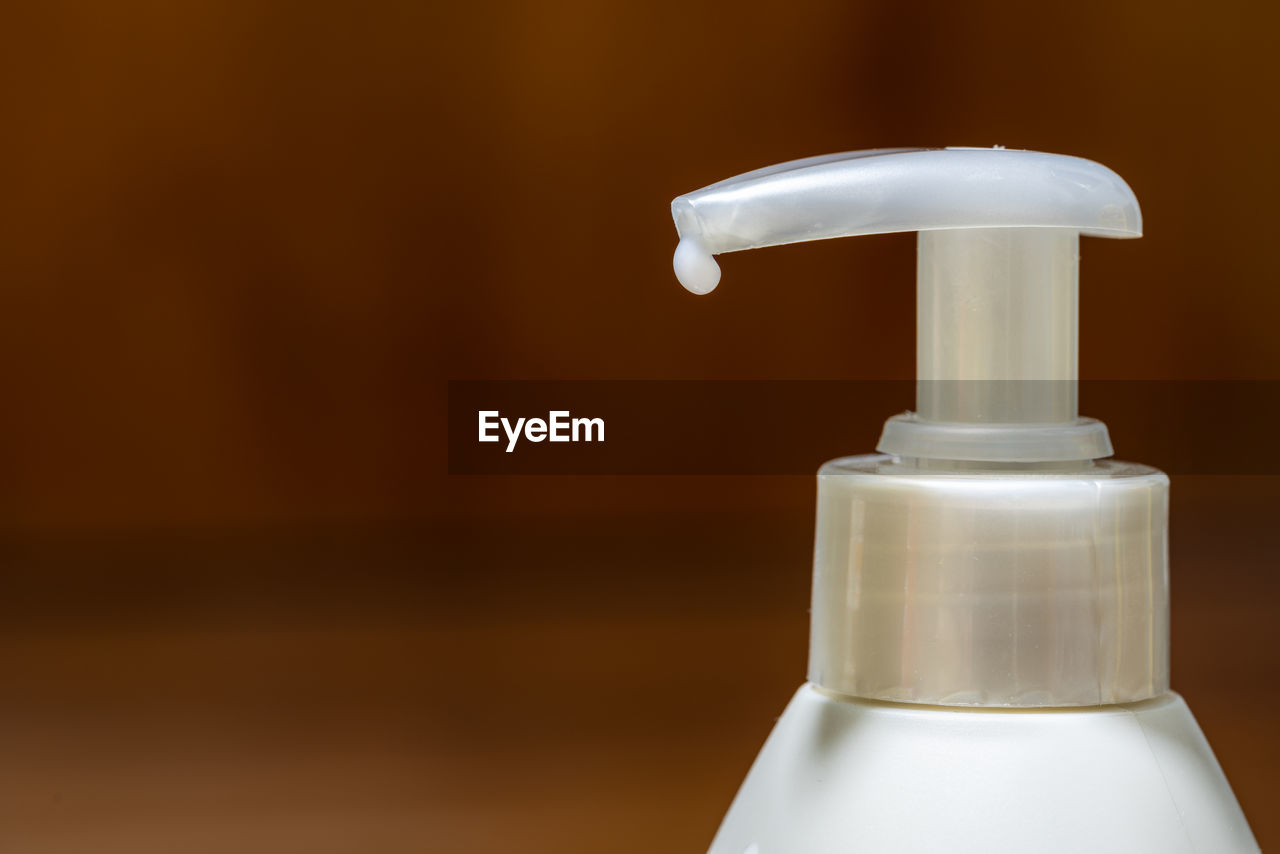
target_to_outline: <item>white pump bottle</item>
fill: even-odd
[[[712,844],[711,854],[819,854],[1006,851],[1226,854],[1259,850],[1229,785],[1182,698],[1168,690],[1167,476],[1153,468],[1114,461],[1105,424],[1076,415],[1078,236],[1139,237],[1142,223],[1137,200],[1120,176],[1095,162],[1066,156],[1000,149],[891,149],[815,157],[752,172],[677,198],[671,207],[680,239],[673,262],[677,276],[691,292],[708,293],[721,277],[713,253],[857,234],[918,231],[917,411],[888,419],[876,454],[832,460],[819,471],[809,682],[796,693],[758,757]]]

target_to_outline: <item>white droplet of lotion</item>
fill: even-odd
[[[716,288],[721,277],[721,270],[711,253],[695,237],[683,237],[676,248],[673,258],[673,267],[676,277],[687,290],[695,294],[707,294]]]

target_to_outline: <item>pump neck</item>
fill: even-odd
[[[922,420],[936,422],[1068,424],[1076,419],[1078,250],[1078,231],[1060,228],[970,228],[919,232],[918,240],[917,293],[917,413]]]

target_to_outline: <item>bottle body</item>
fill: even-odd
[[[797,692],[760,753],[711,846],[709,854],[819,854],[1006,851],[1191,854],[1229,854],[1259,850],[1244,817],[1204,737],[1182,698],[1170,692],[1138,703],[1075,708],[1005,709],[916,705],[836,697],[808,683]]]

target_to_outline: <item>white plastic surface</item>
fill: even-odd
[[[709,854],[988,854],[993,851],[1080,854],[1241,854],[1259,850],[1227,782],[1183,700],[1173,693],[1138,704],[1063,711],[960,710],[835,699],[808,685],[800,689],[777,724],[746,779],[711,846]]]
[[[689,290],[703,294],[714,288],[719,274],[711,255],[760,247],[845,236],[942,229],[1001,228],[1062,228],[1099,237],[1140,237],[1142,216],[1132,191],[1117,174],[1096,162],[1062,155],[1002,149],[949,148],[872,150],[806,158],[746,173],[674,199],[671,211],[681,240],[674,263],[677,276]]]
[[[672,213],[680,239],[672,261],[676,276],[689,291],[705,295],[716,287],[722,275],[713,254],[810,240],[900,231],[918,231],[917,318],[917,412],[913,424],[886,432],[881,449],[906,457],[927,458],[964,446],[965,459],[998,462],[1067,460],[1110,447],[1093,429],[1078,423],[1076,409],[1078,236],[1140,237],[1142,215],[1132,191],[1118,175],[1098,163],[1074,157],[1019,150],[951,148],[873,150],[809,158],[749,172],[674,199]],[[943,435],[950,428],[977,424],[953,442]],[[934,425],[932,432],[915,429],[916,424]],[[1054,424],[1053,432],[1029,428]]]

